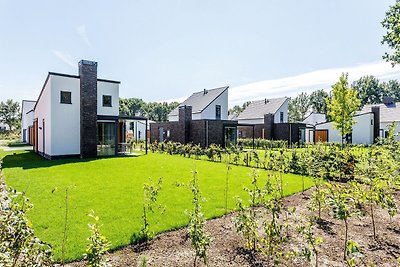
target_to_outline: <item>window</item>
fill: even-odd
[[[216,105],[216,119],[219,120],[221,119],[221,105]]]
[[[103,107],[111,107],[112,105],[112,96],[110,95],[103,95]]]
[[[280,123],[283,123],[284,121],[284,113],[282,112],[280,112]]]
[[[71,92],[67,91],[61,91],[60,94],[60,103],[66,104],[70,104],[72,103],[71,100]]]

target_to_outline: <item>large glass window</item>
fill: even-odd
[[[112,96],[110,95],[103,95],[103,107],[111,107],[112,105]]]
[[[216,119],[219,120],[221,119],[221,105],[216,105]]]
[[[113,122],[98,122],[98,141],[97,152],[98,156],[115,155],[116,149],[115,145],[116,141],[116,132],[115,123]]]

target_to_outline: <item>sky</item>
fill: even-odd
[[[248,1],[238,0],[159,0],[93,1],[89,0],[51,1],[28,1],[0,0],[0,102],[10,98],[19,101],[25,99],[36,100],[49,71],[78,75],[78,62],[82,59],[98,61],[98,78],[120,80],[120,98],[136,97],[148,101],[182,100],[194,92],[228,85],[230,106],[250,100],[285,96],[292,97],[303,91],[310,92],[317,89],[329,90],[343,72],[348,72],[350,81],[366,75],[373,75],[382,80],[400,79],[399,69],[382,60],[382,56],[389,48],[380,44],[384,33],[381,23],[389,6],[394,4],[396,0],[252,0]]]

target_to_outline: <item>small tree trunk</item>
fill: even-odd
[[[372,222],[373,232],[373,236],[376,241],[376,230],[374,216],[374,212],[372,204],[370,206],[371,216]]]
[[[346,260],[346,254],[347,246],[348,230],[348,226],[347,219],[344,220],[345,226],[345,233],[344,248],[344,253],[343,258],[345,262]]]

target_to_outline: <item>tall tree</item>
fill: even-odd
[[[334,123],[334,128],[338,129],[342,138],[342,147],[343,145],[343,140],[346,136],[352,132],[352,125],[356,123],[353,117],[360,106],[361,102],[357,95],[357,91],[351,88],[348,84],[348,73],[343,73],[340,77],[339,82],[338,82],[332,86],[332,94],[331,99],[327,100],[328,114]]]
[[[297,122],[302,121],[304,120],[306,115],[309,110],[310,106],[310,102],[308,94],[304,92],[303,92],[296,97],[297,98],[291,99],[290,98],[288,110],[289,122]]]
[[[14,130],[18,128],[19,128],[21,119],[20,107],[18,102],[14,102],[12,99],[8,99],[5,103],[3,102],[0,103],[0,122],[7,124],[9,126],[10,130]]]
[[[382,86],[385,87],[385,91],[386,91],[388,96],[393,97],[398,103],[400,100],[400,83],[396,80],[389,80],[388,82],[384,82],[383,81]]]
[[[229,109],[229,114],[237,116],[246,109],[246,108],[251,102],[252,101],[248,101],[244,103],[243,102],[242,106],[238,105],[236,105]]]
[[[139,113],[141,115],[143,114],[143,110],[146,103],[141,99],[137,98],[131,98],[123,99],[125,98],[120,98],[119,104],[119,110],[120,114],[129,116],[133,116]]]
[[[326,100],[329,96],[327,92],[326,92],[322,89],[321,89],[311,93],[309,98],[312,111],[316,113],[321,113],[325,114],[327,113],[327,109]]]
[[[367,75],[369,76],[364,76],[357,80],[352,83],[352,87],[356,90],[361,101],[361,105],[363,106],[366,104],[375,104],[382,103],[384,98],[387,94],[385,86],[375,77],[371,75]]]
[[[382,44],[387,44],[392,51],[391,53],[386,52],[383,57],[386,61],[391,63],[393,67],[396,64],[400,63],[400,0],[396,0],[396,3],[392,6],[390,6],[388,11],[387,11],[384,19],[382,22],[382,26],[386,29],[386,33],[383,37]]]

